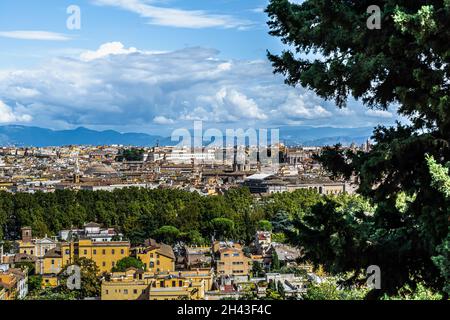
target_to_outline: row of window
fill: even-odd
[[[30,255],[33,255],[34,254],[34,250],[30,250]],[[48,249],[43,250],[45,251],[46,254],[48,251]],[[27,254],[27,250],[24,250],[24,253]]]
[[[241,255],[238,253],[233,253],[232,256],[234,257],[238,257]],[[225,252],[224,257],[228,257],[231,255],[227,253],[226,254]]]
[[[178,284],[176,280],[172,280],[174,281],[171,281],[171,287],[177,287],[177,283],[178,285],[178,287],[183,287],[183,281],[181,280],[178,281]],[[158,287],[162,288],[166,287],[165,285],[165,281],[160,281],[160,286]],[[127,295],[129,292],[129,290],[127,289],[123,289],[123,294]],[[115,289],[115,293],[122,293],[122,290],[120,289]],[[152,287],[155,288],[156,288],[156,281],[154,282],[152,282]],[[138,292],[138,290],[137,289],[133,289],[133,294],[137,294]],[[109,293],[109,290],[105,290],[105,292],[108,296]],[[146,289],[142,289],[142,293],[144,293]]]
[[[171,287],[177,287],[177,282],[176,280],[172,280],[171,283]],[[160,281],[159,286],[161,288],[167,287],[165,285],[165,281]],[[183,286],[183,281],[181,280],[178,281],[178,286],[181,287]],[[156,288],[156,281],[152,282],[152,287],[155,288]]]
[[[66,255],[68,255],[70,254],[70,250],[68,249],[66,249],[65,252]],[[84,255],[86,255],[88,254],[88,250],[86,249],[84,249],[83,252]],[[93,249],[92,252],[93,255],[95,255],[97,254],[97,250],[95,249]],[[123,256],[125,254],[125,250],[123,249],[121,249],[120,252]],[[106,249],[102,249],[102,255],[106,255]],[[111,254],[115,255],[114,254],[116,253],[115,249],[111,249]],[[78,254],[78,250],[76,248],[74,251],[75,254]]]
[[[245,263],[241,261],[233,261],[232,264],[235,265],[242,265]],[[218,264],[221,265],[225,265],[226,263],[227,262],[219,261]]]
[[[124,289],[123,292],[123,294],[127,295],[129,292],[129,290],[128,289]],[[115,289],[115,293],[122,293],[122,290],[120,289]],[[133,294],[137,294],[138,292],[138,290],[137,289],[133,289]],[[109,290],[105,290],[105,294],[107,295],[109,294]],[[145,293],[145,289],[142,289],[141,293]]]

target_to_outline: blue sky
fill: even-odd
[[[369,111],[356,102],[351,101],[347,110],[339,110],[330,102],[323,101],[306,89],[286,87],[281,76],[272,74],[272,69],[266,58],[266,50],[277,52],[283,50],[279,40],[268,36],[264,9],[268,0],[69,0],[2,0],[0,4],[0,124],[22,124],[61,129],[83,126],[95,129],[115,129],[119,131],[133,131],[159,133],[167,133],[175,128],[192,126],[193,120],[204,120],[207,126],[227,127],[269,127],[286,125],[343,126],[371,126],[380,123],[393,123],[396,118],[393,111]],[[81,30],[70,30],[66,27],[67,9],[71,5],[77,5],[81,10]]]

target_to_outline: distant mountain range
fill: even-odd
[[[280,140],[287,145],[319,146],[332,145],[339,143],[343,145],[349,145],[352,143],[361,144],[367,141],[372,135],[374,127],[346,128],[324,127],[309,127],[305,126],[303,127],[280,127]]]
[[[161,145],[174,145],[175,143],[171,141],[170,137],[140,133],[121,133],[112,130],[102,131],[98,131],[87,129],[82,127],[72,130],[52,130],[43,128],[15,125],[8,125],[6,126],[0,126],[0,146],[26,146],[33,147],[76,145],[110,145],[114,144],[138,146],[153,146],[158,143]],[[373,128],[368,127],[362,128],[304,127],[282,127],[280,130],[280,140],[288,145],[319,146],[339,144],[348,145],[354,142],[358,144],[364,143],[372,134]]]

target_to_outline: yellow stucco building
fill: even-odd
[[[129,256],[130,250],[130,243],[126,241],[94,242],[91,240],[79,240],[72,242],[63,242],[58,247],[51,250],[44,256],[43,263],[43,274],[58,274],[65,266],[75,262],[76,258],[85,258],[93,260],[99,268],[99,273],[110,272],[119,260]]]
[[[175,270],[175,256],[173,250],[171,246],[165,244],[161,244],[152,239],[145,240],[144,246],[137,247],[132,249],[132,255],[139,259],[144,263],[145,271],[152,272],[169,272]]]
[[[241,245],[236,243],[220,242],[216,241],[213,245],[213,250],[215,254],[216,258],[216,264],[217,274],[221,276],[248,276],[250,273],[252,262],[252,260],[244,254]]]
[[[197,300],[204,299],[206,291],[211,289],[213,282],[213,270],[207,269],[192,271],[175,271],[164,273],[156,273],[146,272],[133,268],[129,268],[126,272],[116,273],[112,273],[110,279],[102,281],[101,294],[101,300],[178,300],[182,299],[193,300]]]
[[[63,266],[67,264],[72,263],[78,258],[87,258],[93,260],[100,270],[100,273],[106,272],[110,272],[119,260],[129,256],[130,252],[130,242],[123,241],[94,242],[91,240],[83,240],[79,240],[71,243],[66,242],[61,244],[61,248],[62,262]]]

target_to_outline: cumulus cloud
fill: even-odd
[[[290,92],[287,97],[285,102],[280,106],[280,110],[284,113],[290,118],[294,120],[308,120],[320,118],[326,118],[332,116],[332,113],[320,105],[312,103],[315,100],[317,100],[308,93],[305,93],[302,95],[295,92]]]
[[[235,18],[229,15],[224,15],[212,14],[202,10],[187,10],[164,7],[153,5],[158,1],[152,0],[92,0],[93,3],[99,5],[116,7],[135,13],[144,18],[147,18],[149,24],[174,27],[189,28],[208,28],[212,27],[233,28],[245,28],[252,24],[248,21]]]
[[[17,31],[0,31],[0,37],[24,40],[31,40],[54,41],[63,41],[70,40],[70,37],[63,34],[52,32],[45,31],[25,30],[19,30]]]
[[[106,57],[111,55],[115,55],[135,53],[139,50],[133,47],[126,49],[123,44],[119,42],[111,42],[107,43],[101,45],[99,49],[94,51],[86,51],[81,54],[81,59],[85,61],[89,61],[97,59]]]
[[[123,131],[149,131],[158,128],[165,130],[174,127],[192,125],[192,120],[200,120],[229,127],[284,125],[292,123],[309,125],[362,126],[379,123],[385,114],[365,114],[366,109],[355,103],[351,103],[347,112],[339,111],[333,104],[320,99],[312,92],[305,89],[286,86],[281,76],[273,75],[270,63],[264,60],[247,61],[222,59],[217,50],[199,47],[167,52],[151,52],[134,48],[129,48],[118,42],[102,44],[97,50],[89,50],[77,55],[54,58],[32,69],[0,71],[0,100],[16,106],[14,111],[10,107],[2,105],[2,121],[27,121],[32,119],[34,125],[56,128],[68,128],[78,126],[86,126],[94,128],[111,128]]]
[[[14,112],[12,108],[0,100],[0,123],[24,122],[29,122],[33,119],[30,115],[26,114],[21,114]]]
[[[200,96],[197,100],[199,104],[204,106],[192,111],[195,114],[204,114],[205,108],[212,108],[214,111],[213,119],[215,122],[230,121],[236,121],[240,119],[261,120],[267,119],[267,115],[260,109],[254,99],[248,97],[236,89],[229,89],[225,87],[221,87],[213,96]],[[195,118],[195,115],[190,115],[190,119]]]

